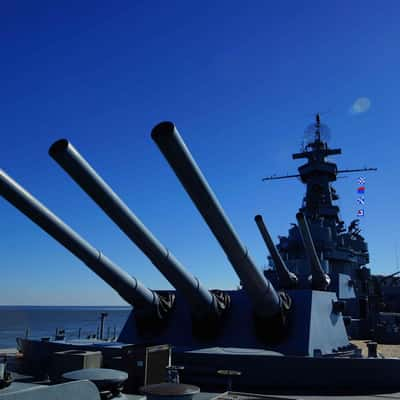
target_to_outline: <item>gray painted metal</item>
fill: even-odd
[[[64,373],[63,377],[69,380],[75,381],[80,380],[87,380],[91,381],[95,383],[100,381],[100,384],[114,383],[119,384],[124,382],[128,379],[128,375],[126,372],[118,370],[103,368],[83,368],[85,369],[76,370]]]
[[[146,394],[146,400],[192,400],[196,394],[200,393],[200,389],[198,386],[185,384],[181,383],[167,382],[163,382],[157,384],[145,385],[139,388],[140,393]]]
[[[315,349],[319,349],[324,356],[337,352],[340,347],[348,346],[349,342],[341,314],[333,312],[333,302],[337,301],[336,294],[327,291],[291,290],[290,295],[294,305],[288,315],[288,329],[275,341],[270,341],[262,335],[257,334],[254,318],[254,309],[252,301],[245,290],[233,290],[228,292],[231,300],[231,307],[217,335],[205,341],[194,336],[191,321],[190,311],[185,300],[177,295],[174,310],[169,315],[169,322],[163,331],[154,334],[151,338],[152,343],[167,343],[173,346],[174,351],[183,348],[224,347],[274,350],[285,355],[308,356],[313,356]],[[132,312],[121,333],[118,340],[125,343],[146,344],[150,338],[142,336],[135,323],[134,311]],[[265,328],[273,331],[274,325],[267,320],[264,324]]]
[[[128,373],[124,371],[106,368],[83,368],[83,369],[66,372],[61,377],[69,381],[77,381],[88,380],[94,383],[99,390],[101,392],[105,391],[113,393],[120,393],[121,389],[128,378]]]
[[[11,385],[8,390],[0,390],[0,400],[53,400],[57,399],[92,400],[100,400],[100,395],[95,385],[92,382],[86,381],[81,381],[71,382],[48,386],[31,384],[24,387],[22,383],[16,383]]]
[[[311,270],[312,280],[312,285],[314,289],[321,290],[326,290],[330,283],[330,278],[324,271],[321,265],[318,257],[316,251],[309,227],[305,217],[303,213],[299,212],[296,216],[298,222],[300,233],[305,249]]]
[[[144,225],[139,219],[81,155],[73,145],[63,138],[56,142],[50,147],[49,154],[119,227],[142,251],[176,289],[182,292],[191,305],[193,312],[200,314],[207,313],[211,311],[218,312],[217,305],[213,295],[200,283],[198,279],[191,275],[169,250],[162,245],[158,240]]]
[[[298,282],[297,276],[288,269],[276,247],[273,241],[265,224],[261,215],[257,215],[255,218],[255,221],[258,227],[266,245],[274,262],[274,264],[280,283],[283,288],[292,288],[297,286]]]
[[[257,268],[250,256],[240,240],[213,192],[172,122],[163,122],[153,128],[152,137],[165,157],[220,244],[240,279],[243,286],[252,300],[255,312],[262,317],[269,317],[277,314],[281,311],[280,298],[270,283]]]
[[[158,295],[145,287],[136,279],[129,275],[109,259],[80,236],[73,230],[10,177],[2,170],[0,170],[0,194],[13,205],[88,266],[94,272],[118,292],[121,297],[130,304],[138,308],[156,311],[158,307],[159,301]]]
[[[346,274],[344,274],[338,273],[338,288],[337,292],[338,299],[354,299],[356,298],[356,294],[354,288],[354,284],[350,276]]]

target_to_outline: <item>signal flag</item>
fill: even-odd
[[[364,177],[360,177],[357,179],[357,183],[360,185],[365,185],[366,181],[366,178]]]
[[[357,199],[358,204],[363,205],[365,204],[365,200],[364,196],[361,196],[358,198]]]
[[[365,192],[365,186],[361,186],[357,188],[357,193],[360,194],[364,194]]]

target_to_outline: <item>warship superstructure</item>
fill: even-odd
[[[388,278],[373,276],[369,267],[369,256],[368,245],[361,233],[358,219],[351,221],[346,230],[345,223],[340,216],[340,209],[334,202],[340,198],[333,185],[340,173],[363,172],[377,169],[371,168],[339,170],[334,162],[326,160],[328,157],[341,154],[341,148],[330,149],[327,142],[327,127],[321,123],[318,113],[315,123],[307,129],[308,135],[301,152],[291,155],[294,160],[306,159],[306,163],[298,167],[298,174],[279,177],[275,176],[264,178],[266,180],[297,178],[307,187],[298,215],[307,219],[319,261],[331,280],[327,289],[335,291],[339,299],[344,301],[343,313],[348,331],[352,338],[373,339],[382,342],[400,342],[400,314],[394,314],[398,311],[385,295],[384,283]],[[293,224],[286,236],[279,236],[279,242],[276,246],[280,256],[284,260],[290,271],[298,277],[298,286],[304,288],[309,288],[310,264],[302,237],[300,224]],[[265,274],[278,288],[281,284],[273,258],[269,257],[270,269],[265,270]]]
[[[124,354],[135,346],[170,344],[173,348],[173,362],[184,367],[183,378],[186,382],[198,384],[203,388],[211,388],[221,383],[218,371],[241,371],[235,382],[238,388],[254,392],[289,391],[316,393],[325,392],[345,392],[392,391],[400,389],[397,377],[400,371],[400,360],[382,358],[372,352],[369,357],[362,356],[360,349],[350,343],[345,326],[343,303],[331,288],[343,286],[349,298],[354,297],[356,286],[353,274],[368,262],[368,250],[365,242],[354,227],[345,232],[338,215],[338,208],[331,202],[336,198],[330,183],[336,179],[336,165],[325,161],[324,157],[340,152],[328,148],[318,135],[304,152],[297,154],[295,158],[307,158],[309,162],[300,168],[301,175],[309,187],[304,204],[297,215],[298,225],[292,229],[287,239],[275,246],[261,216],[254,217],[270,250],[274,266],[275,287],[256,265],[234,228],[175,126],[172,122],[163,122],[154,127],[151,136],[217,240],[239,278],[242,288],[235,290],[207,290],[150,231],[97,173],[72,144],[64,139],[52,144],[49,154],[118,226],[169,281],[176,290],[150,290],[95,248],[4,172],[0,170],[0,194],[9,202],[77,257],[134,307],[116,343],[69,342],[64,340],[49,340],[19,339],[22,351],[34,354],[38,363],[45,366],[52,352],[70,348],[99,349],[105,358],[109,353],[114,363],[119,357],[122,367]],[[344,274],[332,274],[334,264]]]

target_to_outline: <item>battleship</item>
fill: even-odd
[[[54,354],[75,350],[100,352],[103,358],[102,367],[126,371],[128,383],[136,378],[131,374],[135,349],[168,345],[172,352],[168,365],[182,366],[181,378],[184,382],[208,391],[222,389],[221,372],[235,377],[235,389],[254,393],[362,394],[371,393],[392,393],[400,390],[400,359],[384,357],[377,353],[376,343],[371,343],[368,358],[350,341],[346,327],[355,323],[359,332],[363,320],[345,312],[347,306],[360,303],[355,276],[368,263],[368,249],[355,224],[346,232],[338,215],[338,207],[331,203],[337,197],[331,185],[338,171],[335,164],[326,162],[325,157],[339,153],[338,149],[329,149],[319,134],[319,117],[317,117],[315,136],[303,153],[296,154],[293,158],[308,158],[308,163],[300,167],[300,176],[307,185],[307,193],[302,207],[297,214],[297,225],[275,246],[261,215],[256,216],[255,221],[269,249],[273,270],[264,274],[250,255],[173,122],[162,122],[153,128],[151,136],[226,255],[240,281],[238,290],[209,290],[181,263],[139,219],[68,140],[62,138],[50,147],[49,154],[140,250],[167,279],[176,290],[150,290],[101,252],[53,213],[4,171],[0,171],[0,195],[67,249],[110,286],[133,308],[117,341],[107,342],[84,340],[68,341],[63,338],[45,338],[41,340],[18,338],[20,350],[35,367],[49,374],[54,371]],[[143,367],[142,362],[136,361],[137,368]]]

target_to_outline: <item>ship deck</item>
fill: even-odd
[[[293,394],[287,395],[247,393],[231,391],[220,393],[201,392],[193,396],[193,400],[287,400],[349,400],[371,400],[400,399],[400,392],[379,394],[351,395],[305,395],[303,394],[299,395]],[[16,389],[22,385],[37,384],[45,384],[45,382],[36,381],[33,377],[26,375],[18,374],[15,370],[21,360],[21,356],[17,349],[12,348],[0,349],[0,357],[7,356],[8,366],[13,375],[15,388]],[[147,397],[139,394],[125,394],[126,400],[145,400]],[[400,345],[388,345],[387,349],[400,355]],[[381,351],[387,347],[380,345]],[[392,354],[388,355],[386,356],[392,356]]]

